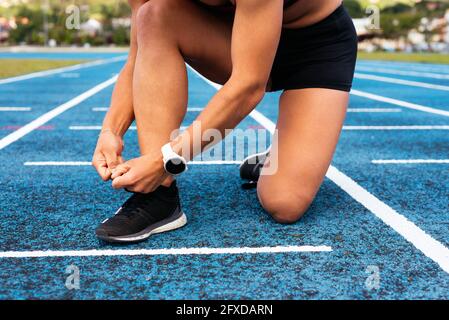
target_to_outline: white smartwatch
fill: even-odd
[[[175,176],[179,175],[187,170],[187,161],[181,156],[174,152],[172,148],[170,143],[166,143],[161,149],[163,157],[164,167],[166,172],[173,176]]]

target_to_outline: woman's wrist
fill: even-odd
[[[101,132],[100,134],[105,133],[111,133],[117,136],[123,137],[130,125],[126,124],[120,124],[114,125],[106,123],[104,123],[102,127]]]
[[[122,136],[119,132],[118,130],[115,130],[111,128],[107,127],[103,127],[100,132],[100,136],[101,134],[110,133],[114,135],[122,137]]]
[[[111,105],[103,121],[101,132],[108,132],[118,136],[123,137],[129,128],[132,123],[134,119],[133,117],[128,115],[125,110],[121,110],[116,107]]]
[[[183,157],[188,161],[189,161],[191,157],[190,152],[190,143],[189,138],[188,140],[189,135],[187,136],[187,140],[185,134],[181,134],[172,141],[171,140],[170,145],[173,151],[177,154]]]

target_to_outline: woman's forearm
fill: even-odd
[[[203,151],[207,147],[209,147],[223,139],[228,130],[234,129],[257,105],[263,97],[265,90],[264,84],[254,83],[249,83],[245,85],[240,84],[236,85],[231,80],[221,88],[210,101],[204,110],[198,117],[194,123],[172,142],[172,147],[175,152],[190,160]],[[203,137],[210,135],[203,135],[209,130],[218,130],[220,133],[220,138],[213,141],[203,140]]]
[[[211,100],[206,108],[197,119],[201,127],[199,137],[192,125],[176,139],[171,144],[175,152],[190,160],[202,152],[205,147],[222,140],[226,129],[233,129],[253,110],[263,97],[273,64],[279,42],[282,27],[283,11],[283,0],[269,1],[248,0],[236,2],[236,11],[233,24],[231,47],[232,67],[231,77],[228,81]],[[216,141],[203,141],[203,135],[210,129],[215,129],[221,131],[219,136],[212,134]],[[267,20],[273,23],[266,24]]]
[[[110,107],[103,122],[102,131],[106,130],[111,131],[119,136],[123,136],[133,121],[134,117],[132,91],[132,86],[133,68],[129,61],[122,70],[119,76],[112,95]]]

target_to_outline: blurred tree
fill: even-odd
[[[112,43],[113,43],[119,46],[124,46],[128,44],[130,35],[129,28],[123,27],[118,27],[114,32],[112,36]]]
[[[381,21],[382,35],[386,38],[392,39],[406,36],[410,30],[418,27],[421,19],[424,16],[421,14],[417,14],[413,12],[407,12],[398,14],[388,13],[381,13]]]
[[[345,0],[344,2],[344,6],[345,6],[349,13],[352,18],[361,18],[365,16],[365,13],[360,1],[356,0]]]
[[[117,18],[125,18],[130,16],[130,10],[127,0],[49,0],[50,8],[47,15],[49,26],[49,37],[56,40],[58,44],[68,45],[73,44],[81,45],[87,42],[93,45],[105,44],[128,45],[130,36],[124,20],[118,22]],[[376,4],[381,8],[381,27],[386,38],[395,38],[405,36],[410,30],[418,27],[422,17],[442,17],[449,6],[449,0],[439,1],[391,0],[377,0]],[[8,7],[0,7],[0,16],[11,17],[17,17],[18,28],[11,31],[9,42],[14,43],[44,44],[42,0],[27,0],[26,5],[25,2]],[[94,35],[85,34],[82,30],[68,30],[65,24],[67,17],[65,10],[67,6],[74,4],[81,8],[81,23],[93,18],[101,22],[103,30]],[[369,4],[374,3],[370,0],[344,0],[344,4],[353,18],[361,18],[366,16],[365,9]]]
[[[382,12],[388,14],[398,14],[406,12],[410,12],[413,8],[414,7],[403,3],[399,3],[391,6],[389,6],[383,9]]]
[[[42,12],[29,7],[22,4],[18,9],[17,14],[17,28],[12,30],[9,35],[11,40],[16,43],[24,42],[29,43],[33,43],[39,39],[38,33],[43,30],[43,17]],[[38,42],[38,44],[44,44],[39,42]]]
[[[126,1],[120,0],[79,0],[74,2],[71,0],[61,0],[63,1],[50,0],[50,7],[47,12],[47,16],[49,29],[49,38],[56,40],[58,44],[64,45],[89,43],[93,45],[101,45],[114,43],[118,45],[127,45],[129,42],[129,31],[126,31],[124,27],[119,25],[114,26],[113,19],[126,17],[130,17],[130,9]],[[45,37],[43,32],[44,14],[41,4],[41,0],[30,0],[25,4],[17,5],[9,8],[7,14],[2,6],[1,16],[16,17],[18,27],[10,32],[9,42],[13,44],[22,43],[43,45]],[[71,30],[66,28],[66,22],[67,16],[66,9],[67,5],[77,4],[81,9],[81,23],[88,21],[89,18],[95,18],[101,22],[103,30],[94,36],[85,34],[82,30]]]

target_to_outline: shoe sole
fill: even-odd
[[[263,160],[265,161],[267,157],[271,150],[271,147],[265,151],[260,153],[254,154],[251,155],[245,158],[241,163],[239,167],[240,175],[241,179],[251,181],[251,182],[255,179],[252,179],[246,176],[247,175],[242,173],[242,168],[247,165],[249,165],[253,166],[255,164],[249,164],[249,161],[252,159],[256,158],[256,161],[254,162],[257,162],[258,158],[262,158],[262,157],[266,158]],[[258,178],[254,181],[257,182]]]
[[[255,154],[253,154],[247,157],[243,160],[239,166],[239,169],[243,168],[241,167],[245,165],[246,165],[249,160],[256,157],[260,157],[264,155],[266,155],[270,152],[271,148],[271,146],[269,149],[263,152]]]
[[[182,211],[174,216],[170,217],[150,226],[142,231],[138,233],[126,236],[113,236],[97,235],[98,238],[104,241],[114,243],[134,243],[143,241],[147,239],[154,234],[162,233],[178,229],[184,226],[187,222],[187,217]]]

